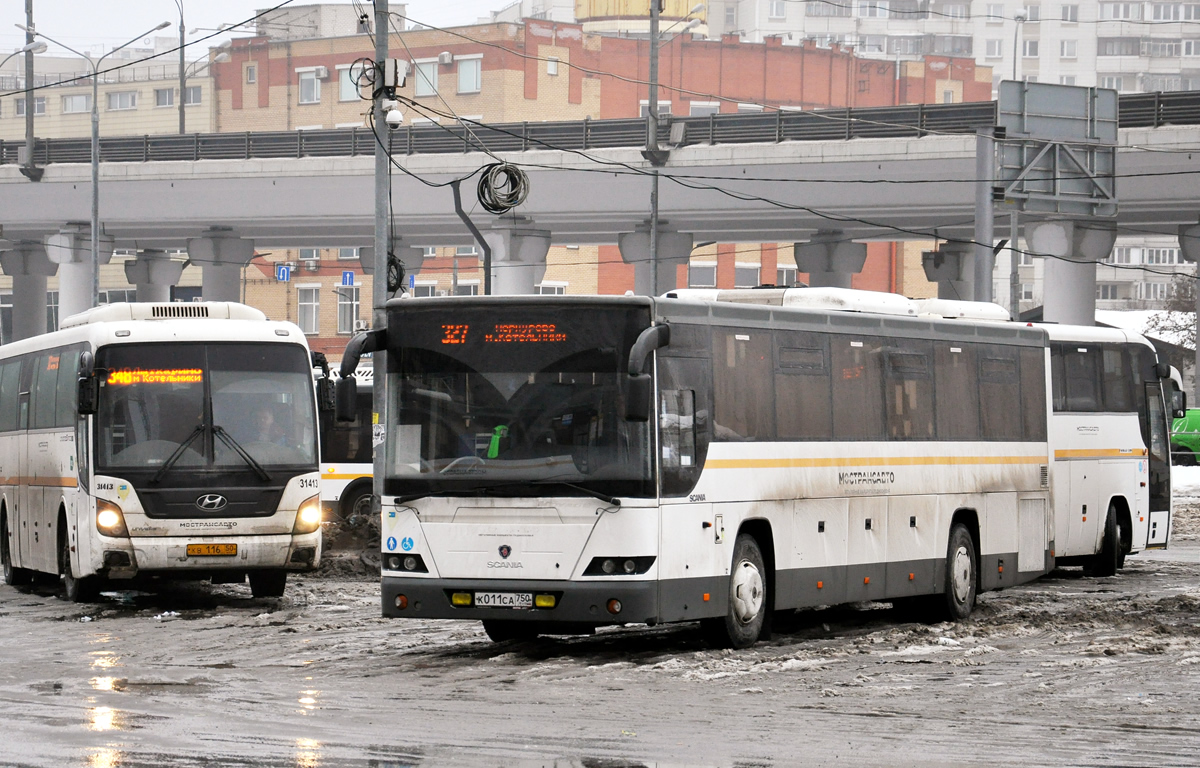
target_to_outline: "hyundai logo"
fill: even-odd
[[[227,500],[224,496],[217,494],[207,494],[199,497],[195,500],[195,505],[198,509],[209,512],[215,512],[224,509],[228,504]]]

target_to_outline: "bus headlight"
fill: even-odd
[[[127,535],[127,528],[120,507],[116,504],[105,500],[97,499],[96,503],[97,507],[96,524],[98,530],[102,535],[114,537]]]
[[[319,496],[315,495],[305,500],[299,505],[293,530],[293,534],[302,534],[311,533],[319,529],[322,519]]]

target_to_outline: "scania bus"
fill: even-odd
[[[309,351],[303,333],[291,323],[267,321],[262,312],[239,304],[210,302],[189,304],[111,304],[64,319],[61,330],[0,347],[0,555],[7,584],[28,583],[36,572],[60,575],[69,600],[91,600],[104,582],[129,584],[136,577],[210,578],[215,582],[249,582],[254,596],[282,595],[288,572],[315,569],[321,558],[316,409]]]
[[[1097,422],[1098,406],[1072,401],[1074,373],[1056,376],[1051,337],[1065,341],[1072,334],[1011,322],[999,307],[834,289],[768,289],[712,292],[678,291],[663,297],[503,297],[402,299],[388,302],[386,328],[352,338],[341,365],[352,371],[361,352],[387,349],[387,438],[382,500],[382,610],[387,617],[480,619],[493,640],[587,631],[603,625],[696,621],[716,644],[745,648],[769,632],[774,611],[884,599],[954,620],[969,616],[978,592],[1027,582],[1053,569],[1059,550],[1099,567],[1108,510],[1118,512],[1116,537],[1127,554],[1160,540],[1147,538],[1153,465],[1169,506],[1169,491],[1149,443],[1162,420],[1161,385],[1151,349],[1135,339],[1096,339],[1100,348],[1119,347],[1122,372],[1137,379],[1111,405],[1135,409],[1112,430]],[[1107,481],[1089,486],[1089,527],[1083,535],[1057,520],[1054,493],[1075,488],[1057,480],[1086,462],[1126,461]],[[1094,457],[1063,430],[1098,427]],[[344,378],[338,389],[338,417],[351,416],[354,384]]]

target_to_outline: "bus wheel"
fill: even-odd
[[[343,501],[344,506],[342,512],[343,520],[352,528],[357,528],[369,523],[372,518],[372,495],[371,490],[368,486],[364,493],[355,492],[348,504]]]
[[[1117,510],[1110,504],[1105,522],[1103,538],[1100,551],[1094,556],[1085,568],[1085,573],[1090,576],[1105,577],[1114,576],[1121,566],[1123,550],[1120,528],[1117,522]]]
[[[1171,463],[1180,466],[1193,466],[1197,464],[1197,460],[1195,454],[1187,448],[1176,445],[1171,445],[1170,450]]]
[[[252,570],[248,575],[252,596],[256,598],[275,597],[280,597],[284,594],[287,576],[287,571],[282,569]]]
[[[976,554],[974,541],[967,527],[961,523],[957,523],[952,528],[949,535],[945,581],[941,613],[953,621],[963,620],[970,616],[975,602],[977,588],[976,563]]]
[[[95,576],[82,577],[76,578],[73,574],[71,563],[71,556],[69,535],[66,530],[65,521],[60,521],[59,544],[59,567],[66,600],[73,603],[82,603],[95,601],[99,593],[99,579]]]
[[[493,642],[502,642],[512,640],[532,640],[538,636],[537,628],[529,623],[509,620],[483,620],[482,622],[485,633]]]
[[[5,583],[11,586],[25,586],[33,581],[33,573],[27,569],[13,566],[9,543],[9,536],[7,516],[0,516],[0,560],[3,566],[3,576]]]
[[[725,617],[702,620],[702,628],[710,643],[716,647],[726,647],[740,649],[750,647],[759,639],[764,627],[768,606],[766,590],[766,572],[760,546],[750,534],[741,534],[736,538],[729,585],[729,606]]]

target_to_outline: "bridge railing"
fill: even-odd
[[[662,142],[678,145],[755,143],[919,137],[934,134],[965,134],[996,123],[996,102],[966,103],[800,111],[787,110],[694,117],[670,117],[661,130]],[[101,137],[100,156],[103,162],[140,162],[356,156],[373,154],[379,139],[366,127],[342,129],[171,135]],[[608,119],[558,122],[528,122],[480,125],[460,124],[407,126],[386,131],[386,140],[392,154],[443,154],[479,151],[512,152],[546,149],[585,151],[604,148],[637,147],[645,143],[645,119]],[[1169,124],[1200,124],[1200,91],[1122,95],[1119,100],[1119,127],[1156,127]],[[91,162],[89,138],[39,139],[34,147],[37,165]],[[16,164],[23,141],[0,141],[0,163]]]

